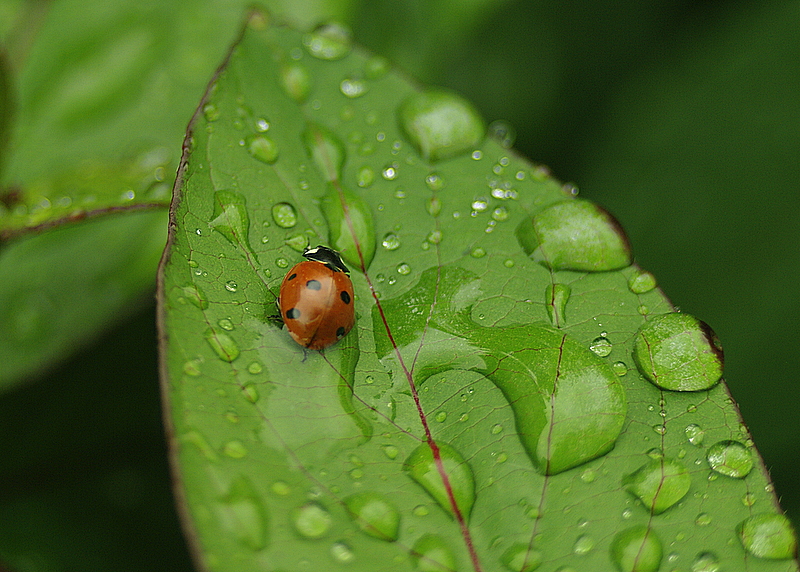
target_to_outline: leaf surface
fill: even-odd
[[[159,290],[163,388],[187,525],[199,562],[211,570],[479,570],[588,569],[656,570],[670,563],[685,569],[795,570],[790,531],[771,547],[772,560],[755,556],[752,534],[789,525],[758,516],[777,512],[768,479],[723,383],[709,378],[710,388],[693,392],[661,390],[637,371],[632,355],[637,339],[655,374],[692,371],[701,355],[722,361],[712,334],[692,321],[692,344],[674,344],[670,334],[637,333],[650,319],[673,311],[652,277],[632,264],[626,238],[612,217],[591,203],[575,198],[546,172],[491,139],[481,138],[482,122],[456,94],[418,90],[380,60],[351,46],[345,31],[333,25],[303,36],[256,13],[203,100],[189,136],[171,211],[170,241],[162,263]],[[355,291],[356,327],[338,343],[320,352],[300,348],[272,317],[282,278],[308,244],[336,246],[350,267]],[[408,109],[431,112],[432,122],[407,121]]]

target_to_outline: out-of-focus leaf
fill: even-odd
[[[657,569],[664,554],[687,569],[797,571],[781,543],[781,560],[756,559],[751,535],[760,526],[735,527],[756,515],[777,513],[764,467],[756,460],[747,470],[738,453],[757,458],[723,382],[699,392],[663,391],[637,372],[632,356],[637,331],[654,317],[672,311],[650,275],[633,266],[622,229],[601,208],[579,209],[585,223],[573,233],[572,216],[556,216],[564,202],[583,206],[546,173],[489,138],[453,157],[443,147],[459,148],[461,128],[437,139],[435,153],[418,139],[406,140],[408,118],[397,112],[416,88],[353,46],[340,28],[328,27],[305,35],[271,24],[257,12],[208,92],[189,137],[172,208],[170,240],[161,270],[159,291],[163,388],[167,400],[172,447],[198,562],[212,570],[306,569],[313,570],[532,570],[534,566],[591,569]],[[272,319],[279,284],[306,244],[338,242],[348,229],[357,324],[348,336],[322,352],[303,350]],[[662,343],[663,352],[652,360],[658,367],[680,372],[715,342],[712,332],[691,323],[693,345]],[[350,208],[372,225],[348,224]],[[336,217],[324,205],[338,198]]]

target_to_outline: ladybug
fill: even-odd
[[[321,350],[335,343],[351,330],[355,322],[353,285],[349,275],[349,271],[336,251],[322,245],[315,248],[306,248],[303,255],[307,260],[292,267],[283,279],[278,300],[279,310],[292,338],[301,346],[314,350]]]

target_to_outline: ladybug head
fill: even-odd
[[[326,265],[329,268],[334,271],[340,271],[349,274],[349,270],[343,262],[339,253],[334,250],[324,246],[320,245],[313,248],[306,248],[304,251],[303,256],[309,260],[316,261]]]

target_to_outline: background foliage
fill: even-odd
[[[580,187],[581,194],[610,209],[627,229],[638,263],[655,274],[672,302],[711,324],[725,344],[726,378],[791,517],[800,519],[800,490],[797,486],[800,433],[796,430],[793,361],[798,346],[796,285],[800,276],[800,226],[795,223],[800,200],[800,100],[795,96],[800,74],[800,2],[619,2],[600,7],[578,2],[441,1],[433,2],[287,2],[288,16],[304,27],[331,16],[351,24],[357,41],[386,56],[421,81],[455,88],[477,104],[488,121],[504,118],[517,130],[517,149]],[[109,308],[90,319],[80,313],[62,325],[64,346],[37,362],[0,397],[2,467],[0,557],[17,569],[149,569],[155,560],[177,570],[189,568],[171,501],[159,418],[151,294],[155,267],[140,239],[112,252],[119,261],[112,289],[81,289],[83,276],[73,275],[66,285],[51,276],[71,276],[68,264],[46,275],[53,262],[39,257],[27,238],[0,249],[0,304],[9,305],[13,294],[39,292],[44,275],[51,290],[68,292],[78,309],[101,290]],[[165,168],[174,173],[183,130],[208,78],[235,36],[244,2],[125,3],[0,1],[0,26],[10,105],[3,100],[2,116],[32,119],[13,126],[2,181],[4,186],[56,180],[84,160],[113,161],[156,143],[173,150]],[[141,66],[108,60],[108,69],[122,70],[78,96],[63,90],[81,50],[87,54],[130,21],[153,27],[152,52]],[[182,76],[152,73],[174,53],[183,54]],[[163,222],[153,219],[128,235],[156,242]],[[82,39],[72,25],[79,17],[87,21]],[[169,121],[153,112],[156,106],[167,106]],[[87,252],[104,253],[103,243],[96,243]],[[137,315],[126,300],[145,308]],[[99,220],[72,227],[107,224]]]

